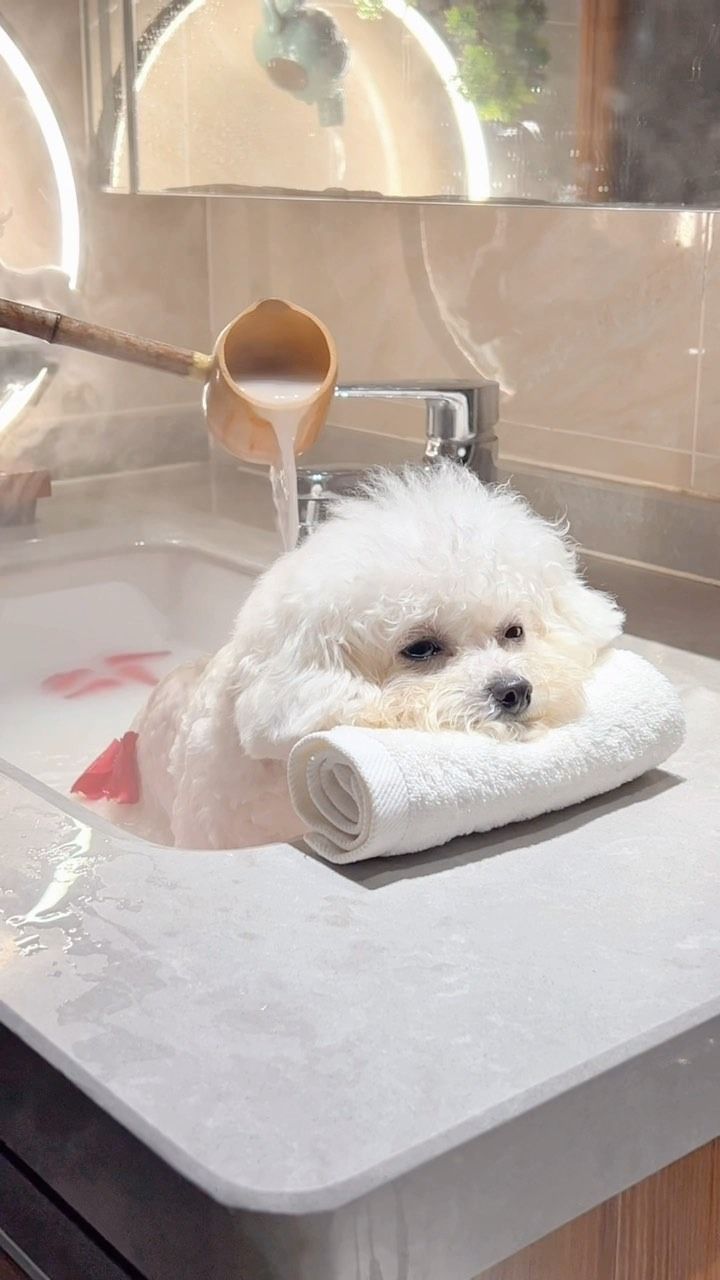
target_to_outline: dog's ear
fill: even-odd
[[[624,621],[624,613],[610,596],[588,586],[574,571],[569,571],[550,587],[551,608],[555,616],[554,625],[574,633],[576,638],[584,647],[599,652],[606,648],[621,634]]]
[[[235,721],[240,743],[246,754],[255,759],[286,759],[294,743],[307,734],[351,722],[354,715],[377,693],[370,684],[347,668],[342,662],[342,654],[326,642],[311,643],[304,624],[280,640],[266,635],[264,653],[255,646],[238,660],[235,702]]]

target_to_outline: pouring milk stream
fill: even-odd
[[[295,445],[298,425],[308,400],[320,387],[320,382],[315,378],[246,376],[236,379],[239,390],[261,408],[275,435],[279,453],[279,462],[271,467],[272,490],[278,525],[285,551],[289,551],[296,545],[299,533],[297,475]],[[297,405],[295,413],[290,412]]]
[[[0,332],[5,329],[57,344],[203,381],[203,404],[209,432],[237,459],[270,466],[279,525],[286,550],[294,547],[298,534],[296,458],[314,443],[325,422],[336,385],[337,359],[333,338],[316,316],[279,298],[264,299],[237,315],[218,336],[211,354],[181,348],[0,297]]]
[[[337,358],[332,336],[315,316],[281,299],[266,299],[242,313],[219,335],[213,356],[213,367],[206,387],[205,406],[209,430],[235,457],[269,466],[279,529],[286,552],[295,546],[299,533],[296,458],[315,442],[325,422],[336,386]]]

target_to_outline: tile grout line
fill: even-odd
[[[98,419],[109,420],[119,418],[123,419],[142,416],[165,417],[196,414],[196,406],[190,401],[181,401],[176,403],[166,402],[156,404],[140,405],[129,408],[100,409],[75,413],[38,414],[33,417],[33,422],[44,427],[61,426],[68,423],[82,424],[87,423],[97,423]]]
[[[574,439],[589,440],[595,440],[627,447],[655,450],[677,454],[689,454],[692,449],[683,449],[672,446],[662,445],[651,442],[630,440],[626,438],[601,435],[591,432],[575,431],[564,428],[547,427],[540,424],[534,424],[512,419],[501,417],[500,422],[509,427],[517,426],[527,430],[545,432],[549,434],[569,436]]]
[[[703,254],[703,265],[702,284],[698,320],[697,361],[694,396],[691,450],[691,463],[690,486],[692,490],[695,486],[697,471],[697,466],[700,405],[703,366],[705,354],[704,350],[708,273],[713,240],[714,220],[714,213],[710,211],[707,215],[707,224]]]
[[[211,207],[211,198],[206,195],[204,199],[205,207],[205,255],[207,279],[207,317],[211,336],[210,340],[213,344],[215,340],[215,329],[213,309],[213,290],[212,286],[213,276],[212,266],[213,262],[213,241]]]
[[[619,485],[655,491],[662,494],[704,497],[702,493],[691,491],[687,485],[639,476],[618,475],[611,472],[568,464],[542,462],[501,451],[499,456],[501,467],[505,470],[513,471],[517,463],[522,475],[524,467],[551,473],[566,480],[574,478],[584,480],[597,481],[615,486]],[[683,457],[691,455],[683,453]]]

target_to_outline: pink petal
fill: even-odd
[[[110,799],[119,804],[136,804],[140,797],[140,783],[137,759],[137,732],[131,731],[124,734],[120,740],[115,739],[74,783],[71,789],[72,793],[82,795],[89,800]]]
[[[91,668],[80,668],[51,675],[42,681],[41,687],[42,691],[62,694],[76,686],[82,680],[93,674]]]
[[[139,663],[129,663],[116,668],[117,674],[124,679],[147,685],[153,687],[159,683],[159,678],[150,673]]]
[[[73,692],[67,693],[64,695],[66,699],[74,699],[105,691],[112,688],[116,688],[120,687],[120,681],[112,678],[107,678],[99,677],[89,682]]]
[[[116,653],[105,658],[105,662],[112,666],[129,662],[140,661],[163,658],[169,656],[171,652],[170,650],[163,650],[161,651],[133,652],[123,653]]]

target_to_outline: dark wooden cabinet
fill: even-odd
[[[720,1140],[716,1140],[555,1232],[484,1274],[477,1280],[720,1280]]]
[[[476,1280],[720,1280],[720,1138],[631,1188],[477,1277]],[[12,1205],[10,1219],[0,1223],[49,1280],[138,1280],[139,1273],[95,1236],[62,1212],[59,1205],[45,1200],[21,1174],[5,1186],[5,1205]],[[0,1251],[0,1280],[23,1280],[24,1273]]]

